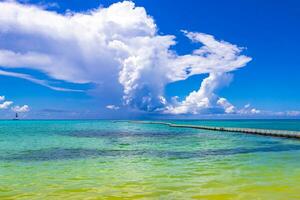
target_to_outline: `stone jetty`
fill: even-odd
[[[181,128],[188,128],[199,129],[215,131],[230,132],[235,132],[249,134],[267,136],[275,137],[288,138],[300,139],[300,132],[294,131],[282,130],[262,129],[246,128],[226,127],[205,126],[201,125],[196,125],[180,124],[176,124],[167,122],[155,121],[129,121],[133,123],[150,124],[157,124],[166,125],[170,127]]]

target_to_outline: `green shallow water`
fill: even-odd
[[[154,124],[138,124],[123,122],[103,121],[0,121],[0,199],[170,199],[300,199],[300,140],[274,138],[241,134],[177,128]],[[273,128],[289,130],[300,130],[300,121],[294,120],[254,120],[250,121],[174,121],[179,123],[257,128]]]

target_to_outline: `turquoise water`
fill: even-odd
[[[0,121],[0,199],[299,199],[300,163],[300,141],[296,140],[267,137],[236,133],[176,128],[154,124],[137,124],[125,122],[103,121]],[[171,121],[175,123],[194,124],[221,126],[279,129],[288,130],[300,130],[300,120],[251,120],[219,121]]]

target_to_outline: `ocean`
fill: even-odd
[[[169,127],[161,124],[141,124],[124,121],[96,120],[22,120],[18,121],[8,120],[0,120],[0,199],[65,199],[203,199],[281,199],[300,199],[300,140],[260,136],[237,133]],[[232,127],[276,129],[300,131],[300,120],[194,120],[190,121],[172,120],[171,123]]]

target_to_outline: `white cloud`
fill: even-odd
[[[298,110],[294,110],[278,111],[274,111],[262,110],[258,110],[254,108],[250,110],[249,109],[248,113],[243,112],[245,113],[242,114],[253,114],[262,116],[273,117],[283,117],[285,118],[298,117],[296,118],[300,117],[300,111]]]
[[[247,104],[241,109],[237,110],[237,113],[242,115],[246,115],[261,114],[262,112],[262,111],[252,107],[251,104]]]
[[[215,93],[216,90],[225,85],[229,84],[231,77],[229,74],[223,73],[210,73],[209,77],[205,78],[201,84],[200,89],[192,92],[186,97],[184,101],[180,102],[174,106],[169,106],[165,113],[180,114],[190,113],[195,114],[199,114],[203,111],[217,107],[221,107],[226,113],[234,110],[234,108],[225,98],[218,97]]]
[[[284,113],[288,116],[295,117],[300,116],[300,111],[299,111],[293,110],[295,111],[287,111]]]
[[[28,105],[24,105],[22,106],[15,106],[11,109],[15,112],[22,113],[29,112],[30,110],[29,106]]]
[[[246,109],[247,109],[252,105],[248,104],[247,104],[243,107]]]
[[[5,101],[6,97],[5,99],[5,96],[0,96],[0,102],[3,102],[1,103],[0,104],[0,110],[6,109],[10,107],[13,103],[12,101]]]
[[[113,4],[107,8],[100,8],[82,13],[68,13],[64,15],[35,6],[25,5],[14,2],[0,2],[0,66],[6,66],[0,71],[0,75],[22,78],[55,90],[68,91],[73,90],[60,87],[54,87],[47,81],[39,79],[31,75],[16,73],[9,70],[16,68],[28,68],[42,72],[51,78],[74,83],[94,83],[97,87],[98,92],[103,96],[108,98],[107,91],[115,98],[122,98],[125,104],[141,110],[178,114],[191,113],[200,113],[204,109],[219,108],[229,113],[234,111],[234,106],[216,94],[216,90],[230,83],[231,76],[229,73],[246,65],[252,59],[239,53],[243,50],[237,46],[224,41],[217,40],[211,35],[193,32],[183,31],[184,35],[201,47],[186,55],[179,55],[170,48],[176,44],[174,35],[158,35],[157,28],[152,17],[147,14],[144,8],[135,6],[133,2],[125,1]],[[186,79],[195,74],[209,74],[208,78],[204,79],[198,91],[193,91],[181,102],[175,101],[168,102],[164,94],[165,85],[173,82]]]
[[[234,107],[230,102],[229,103],[227,99],[223,98],[219,98],[219,101],[218,99],[217,104],[221,106],[223,108],[224,108],[225,113],[235,113],[236,111],[235,105]]]
[[[250,110],[251,114],[257,114],[261,113],[261,111],[254,108],[253,108]]]
[[[0,110],[9,109],[7,108],[11,107],[14,102],[12,101],[5,101],[6,97],[5,99],[5,96],[0,96],[0,102],[4,102],[2,103],[0,103]],[[29,112],[30,110],[29,106],[27,105],[23,105],[25,106],[15,106],[10,109],[15,112],[20,112],[24,113],[25,112]]]
[[[0,104],[0,110],[9,108],[9,106],[10,106],[14,103],[11,101],[4,101],[4,102]]]
[[[112,110],[117,110],[121,108],[119,106],[111,105],[107,105],[106,108]]]

